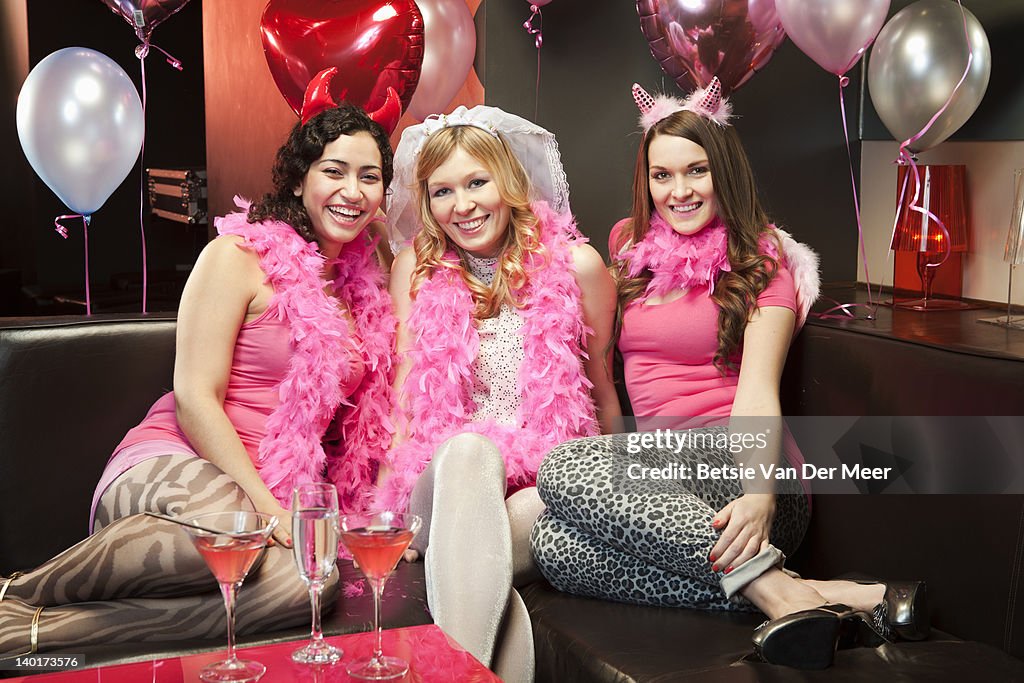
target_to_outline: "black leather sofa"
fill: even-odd
[[[815,495],[813,523],[791,566],[809,576],[826,577],[853,570],[890,578],[927,578],[929,585],[935,631],[928,641],[840,651],[832,668],[821,672],[795,671],[751,661],[750,636],[759,616],[629,606],[566,596],[541,581],[522,589],[534,622],[539,681],[650,681],[949,680],[1024,681],[1024,608],[1016,603],[1024,565],[1024,496],[1009,495]],[[0,319],[0,575],[35,565],[84,537],[90,493],[113,446],[171,383],[175,320],[161,315],[99,315],[86,317]],[[1023,415],[1024,361],[958,353],[859,332],[833,323],[810,323],[794,345],[787,367],[783,397],[787,414],[850,415],[932,414]],[[427,623],[421,564],[403,565],[389,586],[405,599],[385,601],[385,624],[393,626]],[[90,665],[224,646],[218,641],[157,645],[144,643],[88,649]],[[367,595],[351,600],[341,598],[325,624],[328,634],[367,630],[372,614]],[[301,637],[305,629],[241,638],[242,645]],[[938,368],[943,390],[941,394],[915,374],[923,368]],[[906,390],[909,378],[919,383]]]

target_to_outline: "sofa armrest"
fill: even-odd
[[[172,387],[175,334],[174,315],[107,315],[42,318],[11,318],[0,321],[0,545],[0,574],[31,568],[85,537],[92,491],[111,452],[130,428],[139,422],[155,399]]]

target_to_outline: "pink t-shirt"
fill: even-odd
[[[729,416],[735,397],[739,373],[728,370],[724,376],[712,362],[717,348],[718,308],[708,295],[706,288],[694,288],[671,302],[651,305],[634,302],[625,309],[618,347],[623,354],[626,385],[635,416],[684,417]],[[797,307],[793,280],[789,271],[780,264],[774,278],[758,298],[758,307],[780,306],[796,311]]]

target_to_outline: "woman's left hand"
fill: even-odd
[[[728,573],[756,555],[769,543],[769,535],[775,512],[775,496],[771,494],[752,494],[744,494],[731,502],[716,514],[711,526],[720,532],[720,538],[713,548],[709,557],[713,570]]]

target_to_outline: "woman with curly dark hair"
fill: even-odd
[[[684,101],[651,97],[634,85],[644,136],[635,167],[632,216],[616,225],[610,238],[618,289],[618,347],[623,356],[626,386],[640,428],[653,431],[576,440],[559,446],[548,455],[538,472],[537,489],[548,509],[533,529],[532,547],[540,569],[555,587],[573,593],[634,603],[725,610],[759,609],[770,618],[754,635],[755,651],[767,662],[822,669],[830,664],[841,633],[859,631],[870,645],[896,634],[916,639],[928,633],[924,584],[891,584],[804,580],[782,570],[785,554],[795,550],[809,522],[809,500],[797,478],[779,479],[773,472],[799,472],[802,459],[782,425],[779,385],[790,341],[817,295],[817,256],[771,224],[759,201],[750,164],[735,129],[728,124],[729,106],[716,81]]]
[[[205,247],[187,282],[178,314],[174,390],[157,400],[141,424],[131,430],[112,455],[94,495],[92,536],[33,571],[0,580],[0,655],[103,643],[213,637],[225,632],[223,602],[207,566],[179,525],[141,513],[186,519],[211,511],[253,510],[287,519],[292,487],[305,482],[333,482],[344,509],[356,510],[376,475],[375,462],[392,437],[379,418],[389,411],[395,324],[382,270],[366,228],[374,220],[392,177],[392,152],[385,130],[358,107],[307,97],[302,118],[278,152],[273,172],[274,190],[253,206],[236,199],[243,211],[216,220],[220,236]],[[238,632],[265,631],[302,623],[310,618],[307,588],[294,569],[286,523],[278,525],[273,542],[248,580],[238,613]],[[328,595],[336,588],[336,573],[327,585]]]

